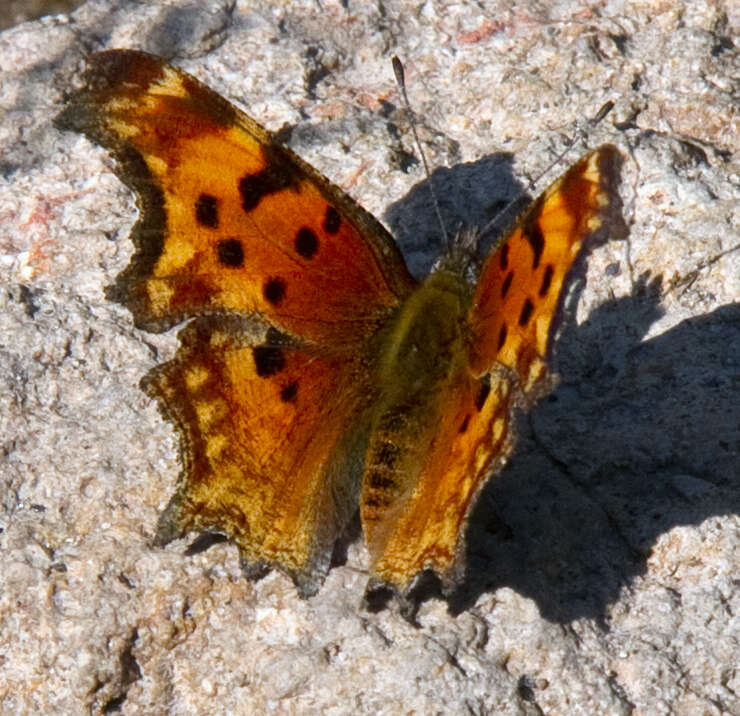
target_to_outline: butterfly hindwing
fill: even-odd
[[[189,531],[224,531],[239,547],[243,562],[252,572],[260,566],[279,567],[291,576],[304,594],[315,592],[328,569],[332,545],[356,509],[359,473],[365,437],[360,396],[368,394],[367,370],[349,355],[325,355],[315,348],[297,344],[271,328],[261,332],[210,317],[194,320],[180,332],[181,346],[174,360],[154,369],[142,383],[149,394],[158,399],[162,410],[181,430],[184,471],[175,497],[160,523],[158,537],[162,544]]]
[[[514,403],[511,384],[506,373],[473,378],[466,370],[452,376],[435,397],[423,404],[426,419],[418,420],[396,407],[385,413],[379,427],[372,435],[363,485],[363,526],[372,562],[371,573],[374,579],[405,595],[423,570],[432,570],[438,574],[447,590],[461,579],[464,570],[463,535],[470,511],[489,471],[500,465],[511,449],[510,412]]]

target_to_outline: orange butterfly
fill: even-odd
[[[159,333],[187,319],[176,358],[152,370],[141,383],[180,432],[183,469],[178,489],[160,520],[156,538],[161,545],[191,530],[223,532],[238,545],[246,573],[256,576],[275,566],[291,576],[302,595],[315,594],[328,571],[333,544],[359,507],[370,560],[371,583],[385,584],[406,596],[422,571],[433,570],[448,589],[463,576],[465,525],[486,479],[502,465],[513,447],[512,410],[529,404],[548,386],[546,361],[553,333],[553,323],[570,270],[586,242],[604,238],[617,221],[620,154],[608,144],[583,157],[540,196],[496,245],[482,265],[475,285],[466,279],[472,256],[457,246],[420,285],[412,278],[396,245],[381,225],[334,185],[282,145],[260,125],[192,77],[145,53],[115,49],[90,58],[86,87],[74,94],[58,119],[59,127],[81,131],[113,152],[121,179],[137,192],[141,214],[131,236],[137,251],[107,295],[129,307],[138,327]]]

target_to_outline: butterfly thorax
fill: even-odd
[[[464,361],[463,351],[465,318],[470,302],[470,289],[460,275],[445,269],[441,269],[430,274],[401,307],[383,340],[378,369],[383,395],[381,402],[386,405],[416,398],[420,392],[434,389],[436,383],[442,381]]]

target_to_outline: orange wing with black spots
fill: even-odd
[[[257,314],[279,329],[307,339],[344,341],[372,330],[383,315],[409,293],[414,284],[394,242],[381,225],[341,191],[278,142],[263,127],[194,78],[155,57],[136,51],[114,50],[91,56],[86,87],[74,96],[58,120],[60,126],[83,132],[115,153],[120,178],[138,193],[142,215],[131,237],[138,251],[108,296],[129,306],[139,327],[162,331],[186,318],[207,313]]]
[[[472,334],[470,363],[474,375],[486,372],[497,364],[512,369],[525,392],[532,391],[544,375],[549,347],[553,336],[552,325],[557,315],[568,275],[586,243],[592,246],[605,237],[615,237],[620,208],[616,185],[619,175],[620,155],[614,146],[605,145],[582,158],[543,193],[489,255],[480,273],[469,317]]]
[[[449,590],[461,581],[464,571],[464,535],[471,509],[488,476],[502,466],[512,447],[511,410],[516,401],[510,377],[506,373],[490,375],[477,379],[463,369],[452,377],[426,407],[432,420],[416,421],[413,440],[409,450],[398,453],[388,447],[410,443],[393,428],[394,418],[400,415],[395,408],[390,410],[381,429],[373,433],[369,461],[363,482],[363,526],[372,562],[372,581],[390,586],[399,594],[406,595],[414,585],[416,577],[424,570],[433,570],[441,579],[444,590]]]
[[[444,371],[435,366],[438,378],[411,399],[401,391],[398,398],[385,406],[372,434],[363,484],[362,521],[371,555],[373,578],[407,595],[420,571],[431,570],[439,575],[446,590],[459,582],[464,569],[465,529],[475,501],[487,479],[504,464],[514,445],[513,411],[516,406],[528,407],[547,384],[547,353],[553,334],[553,323],[567,284],[567,277],[582,248],[608,235],[620,234],[620,204],[615,186],[619,175],[619,155],[613,146],[603,146],[580,160],[542,194],[498,243],[486,260],[470,297],[462,284],[457,287],[465,327],[457,333],[446,328],[437,332],[439,363],[447,361]],[[447,292],[456,285],[452,279],[459,267],[445,268],[444,262],[437,275],[451,274],[441,283]],[[444,314],[443,304],[431,298],[420,313]],[[434,273],[419,291],[434,287]],[[451,311],[449,325],[460,319],[458,311]]]
[[[175,359],[153,370],[143,381],[144,389],[159,401],[164,413],[179,426],[183,438],[182,455],[186,468],[176,493],[159,523],[158,542],[164,544],[190,530],[226,532],[238,545],[246,572],[257,575],[262,568],[278,567],[291,576],[303,595],[314,593],[327,573],[333,542],[356,510],[359,475],[357,466],[366,432],[362,402],[370,387],[366,368],[347,355],[329,355],[306,345],[293,342],[272,328],[261,334],[241,324],[238,318],[226,320],[208,317],[194,320],[180,332],[181,346]]]

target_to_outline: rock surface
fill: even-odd
[[[537,3],[279,3],[91,0],[72,14],[21,25],[0,35],[0,711],[4,713],[291,713],[740,714],[740,250],[740,148],[738,6],[628,1]],[[134,330],[128,313],[102,296],[132,251],[127,236],[136,216],[133,198],[112,174],[108,155],[82,137],[58,132],[51,124],[88,51],[131,46],[169,57],[275,130],[284,128],[293,148],[387,223],[420,276],[444,247],[388,60],[393,52],[403,57],[422,142],[435,168],[434,181],[448,228],[483,223],[530,177],[537,176],[607,100],[616,102],[612,113],[589,131],[587,143],[616,142],[627,155],[623,187],[630,237],[594,251],[556,351],[560,385],[521,424],[519,445],[508,467],[485,489],[469,529],[469,579],[452,599],[428,598],[413,627],[391,606],[376,613],[362,608],[365,556],[360,542],[350,546],[346,564],[334,568],[317,596],[303,602],[280,573],[253,584],[241,577],[235,547],[223,542],[190,557],[184,553],[193,536],[162,549],[149,546],[158,514],[170,498],[179,471],[175,434],[137,385],[142,374],[175,352],[175,333],[155,336]]]

